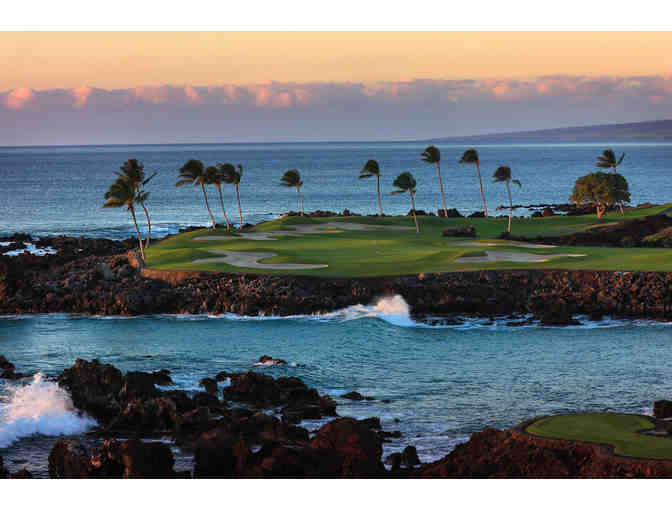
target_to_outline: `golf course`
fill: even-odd
[[[672,258],[665,248],[572,246],[520,242],[498,238],[507,227],[508,218],[442,218],[434,216],[418,216],[420,232],[416,233],[412,216],[363,216],[333,217],[285,216],[244,230],[228,230],[224,228],[205,228],[172,236],[146,249],[146,266],[151,269],[241,273],[306,275],[329,277],[389,276],[418,273],[458,272],[487,269],[574,269],[624,271],[672,271]],[[511,235],[529,237],[559,237],[659,214],[665,214],[672,204],[647,208],[626,210],[624,216],[615,209],[598,220],[596,215],[513,218]],[[459,229],[472,226],[476,229],[476,237],[446,237],[442,235],[445,229]]]
[[[526,432],[538,436],[559,439],[584,441],[609,445],[614,447],[614,454],[621,456],[654,459],[672,459],[672,439],[641,433],[655,428],[651,418],[638,415],[613,413],[585,413],[560,415],[543,418],[533,423],[526,428]]]

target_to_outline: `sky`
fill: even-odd
[[[672,118],[672,32],[239,32],[34,32],[0,31],[0,58],[6,71],[0,74],[0,146],[22,145],[327,140],[377,140],[412,139]]]

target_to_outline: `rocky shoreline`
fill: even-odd
[[[415,316],[469,314],[489,317],[510,314],[532,314],[544,324],[572,324],[572,314],[584,314],[594,318],[609,316],[672,320],[672,273],[570,270],[488,270],[367,278],[325,278],[321,277],[160,271],[139,268],[131,241],[55,237],[35,241],[36,246],[53,246],[59,253],[40,256],[27,253],[12,257],[0,256],[0,314],[66,313],[100,315],[191,314],[289,315],[331,312],[354,304],[371,304],[384,295],[402,295]]]
[[[157,388],[172,383],[169,371],[145,372],[129,371],[124,374],[112,365],[77,359],[73,366],[65,370],[53,380],[69,393],[76,410],[96,419],[98,426],[86,434],[87,440],[59,439],[49,453],[48,470],[51,478],[573,478],[672,477],[672,461],[637,459],[615,456],[611,447],[590,443],[543,438],[531,435],[524,430],[534,419],[504,431],[486,428],[436,462],[423,464],[412,445],[382,460],[383,442],[399,433],[382,430],[379,417],[357,420],[338,416],[336,402],[328,395],[322,395],[295,377],[274,377],[253,371],[214,374],[199,381],[204,391],[190,392]],[[672,401],[659,401],[654,404],[654,421],[660,434],[669,434]],[[191,470],[176,471],[171,443],[194,455]],[[12,474],[5,470],[0,456],[0,478],[29,478],[33,475],[24,469]],[[318,429],[310,431],[300,425],[305,419],[331,419]],[[367,398],[353,392],[349,398]],[[86,447],[87,442],[98,446]]]

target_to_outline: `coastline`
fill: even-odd
[[[134,251],[128,251],[128,242],[80,238],[66,238],[60,242],[44,238],[43,243],[58,244],[59,254],[40,256],[28,254],[0,259],[0,314],[67,313],[99,315],[204,314],[231,313],[248,316],[280,316],[327,313],[358,304],[369,304],[384,296],[401,295],[416,316],[463,314],[486,316],[513,314],[531,314],[544,324],[559,325],[572,323],[572,315],[580,314],[598,318],[605,315],[624,318],[667,320],[672,319],[672,273],[662,272],[531,269],[517,270],[481,270],[374,277],[329,277],[169,271],[140,268]]]

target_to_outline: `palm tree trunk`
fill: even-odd
[[[208,202],[207,195],[204,184],[202,182],[201,185],[204,196],[206,207],[210,216],[212,224],[212,228],[214,229],[216,224],[215,225],[215,220],[211,210]]]
[[[437,160],[436,166],[437,165],[438,180],[439,180],[441,196],[442,196],[442,201],[444,213],[444,217],[448,218],[447,217],[447,209],[444,192],[442,182],[440,170],[440,164]]]
[[[221,184],[217,184],[217,188],[219,193],[220,202],[226,223],[227,230],[230,230],[231,228],[229,220],[227,214],[226,214],[222,196],[221,188]]]
[[[301,213],[302,216],[304,216],[304,212],[303,203],[299,187],[297,185],[297,191],[298,203]]]
[[[137,222],[136,216],[134,210],[133,206],[129,206],[129,210],[132,216],[134,223],[138,239],[141,256],[141,257],[144,262],[145,258],[145,257],[142,240],[141,237]]]
[[[619,200],[618,203],[621,215],[624,215],[624,211],[622,201]],[[617,173],[615,164],[612,167],[613,171],[615,174]]]
[[[382,204],[381,199],[380,180],[380,175],[377,175],[377,188],[378,202],[380,214],[381,218],[383,215]]]
[[[485,199],[484,194],[480,170],[479,162],[477,160],[476,164],[479,183],[480,189],[481,198],[482,200],[484,213],[485,217],[488,217],[488,215],[486,203]]]
[[[511,223],[513,207],[512,204],[512,197],[511,195],[509,182],[510,181],[506,180],[506,184],[510,205],[510,210],[508,222],[508,231],[510,234],[511,230]]]
[[[409,191],[411,199],[413,216],[416,228],[416,233],[419,233],[419,228],[417,219],[416,214],[414,198],[414,193],[410,192]]]
[[[244,228],[243,227],[243,221],[241,205],[239,194],[239,188],[238,184],[235,184],[236,194],[238,205],[240,221],[240,229]]]
[[[148,211],[143,202],[140,202],[146,216],[147,223],[148,227],[148,232],[145,243],[145,247],[149,247],[151,235],[151,224],[149,215]]]

